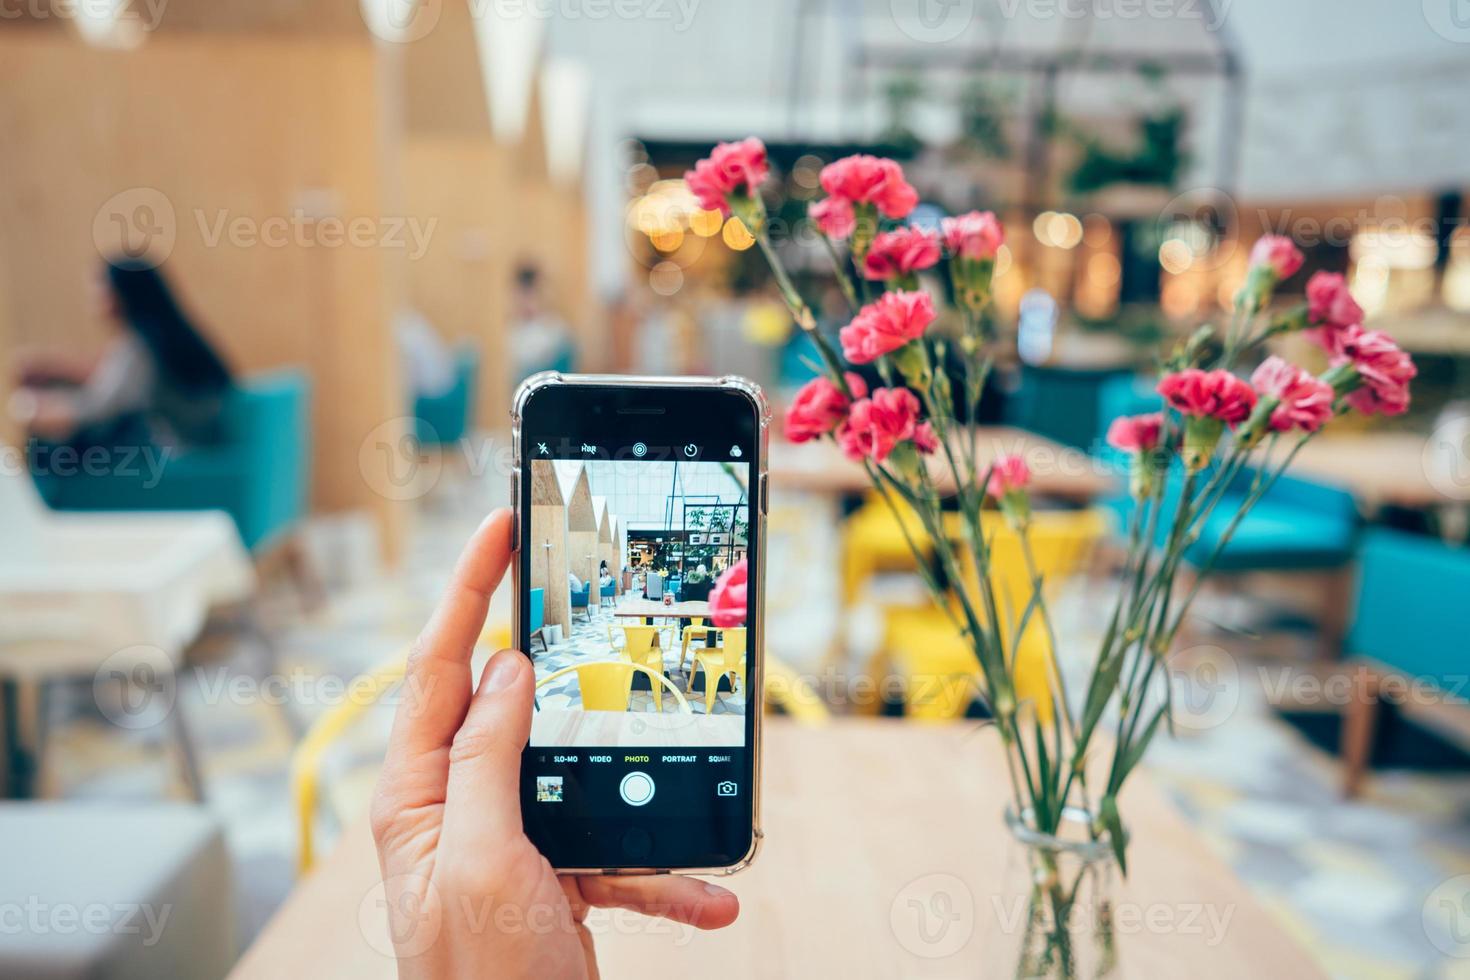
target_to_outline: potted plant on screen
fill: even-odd
[[[791,441],[830,440],[862,467],[904,531],[934,598],[974,654],[978,691],[1004,749],[1009,771],[1007,826],[1028,854],[1027,908],[1015,955],[1017,975],[1031,977],[1107,976],[1117,971],[1110,920],[1112,869],[1126,875],[1130,834],[1118,795],[1159,732],[1172,724],[1166,673],[1183,620],[1222,547],[1307,441],[1345,413],[1394,414],[1406,411],[1414,364],[1388,335],[1362,327],[1362,313],[1339,276],[1319,273],[1307,285],[1307,302],[1283,310],[1271,306],[1275,287],[1300,269],[1303,256],[1289,239],[1271,235],[1257,242],[1227,323],[1202,327],[1168,353],[1157,384],[1163,411],[1113,420],[1106,440],[1127,462],[1126,553],[1100,644],[1088,652],[1048,646],[1041,694],[1017,678],[1017,643],[1032,619],[1052,627],[1032,549],[1031,471],[1022,457],[1002,457],[984,465],[973,422],[999,343],[985,319],[1004,229],[993,214],[974,212],[944,219],[936,231],[905,223],[919,200],[896,161],[861,155],[833,161],[819,175],[824,195],[807,212],[851,310],[834,346],[823,334],[772,245],[760,188],[769,171],[764,145],[753,138],[719,145],[685,177],[701,207],[740,218],[763,252],[793,318],[820,351],[822,374],[799,390],[784,416]],[[1031,593],[1020,598],[1019,622],[1009,622],[992,574],[993,544],[1001,533],[1018,537]],[[1325,351],[1330,366],[1321,376],[1264,352],[1267,339],[1301,333]],[[1181,576],[1185,552],[1211,515],[1225,522],[1219,545],[1189,576]],[[947,277],[959,328],[948,336],[934,328],[942,304],[920,286],[920,274]],[[1083,661],[1085,683],[1069,688],[1057,658]],[[882,382],[870,388],[850,367],[874,365]],[[935,369],[956,351],[963,366],[958,375]],[[1249,488],[1243,497],[1224,494],[1244,474]],[[938,486],[955,488],[947,514]]]

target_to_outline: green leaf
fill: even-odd
[[[1123,825],[1114,794],[1108,794],[1101,799],[1098,821],[1107,832],[1122,875],[1126,878],[1127,874],[1126,853],[1128,837]]]

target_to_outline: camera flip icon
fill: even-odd
[[[720,797],[733,797],[738,795],[738,787],[735,781],[731,780],[724,780],[716,784],[716,795]]]

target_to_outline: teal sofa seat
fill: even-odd
[[[415,399],[413,410],[415,433],[420,445],[429,446],[453,445],[468,434],[473,423],[479,368],[479,353],[470,347],[456,350],[454,383],[449,390],[438,396],[420,396]]]
[[[1365,534],[1361,545],[1356,610],[1346,643],[1349,654],[1364,656],[1407,676],[1431,680],[1446,690],[1458,691],[1463,685],[1468,666],[1462,643],[1470,630],[1470,550],[1445,544],[1437,540],[1385,529],[1375,529]]]
[[[227,396],[222,418],[223,435],[220,444],[171,452],[157,476],[142,467],[99,474],[75,471],[63,476],[53,473],[36,476],[37,489],[52,509],[78,511],[144,511],[223,510],[232,517],[246,546],[254,550],[272,544],[295,528],[307,513],[310,445],[309,382],[301,371],[285,370],[244,380]]]

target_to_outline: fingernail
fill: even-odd
[[[485,683],[488,692],[493,693],[507,688],[514,682],[520,671],[520,655],[513,651],[501,651],[494,656]]]
[[[711,883],[705,883],[704,887],[707,893],[714,897],[722,897],[731,894],[728,890],[718,885]]]

